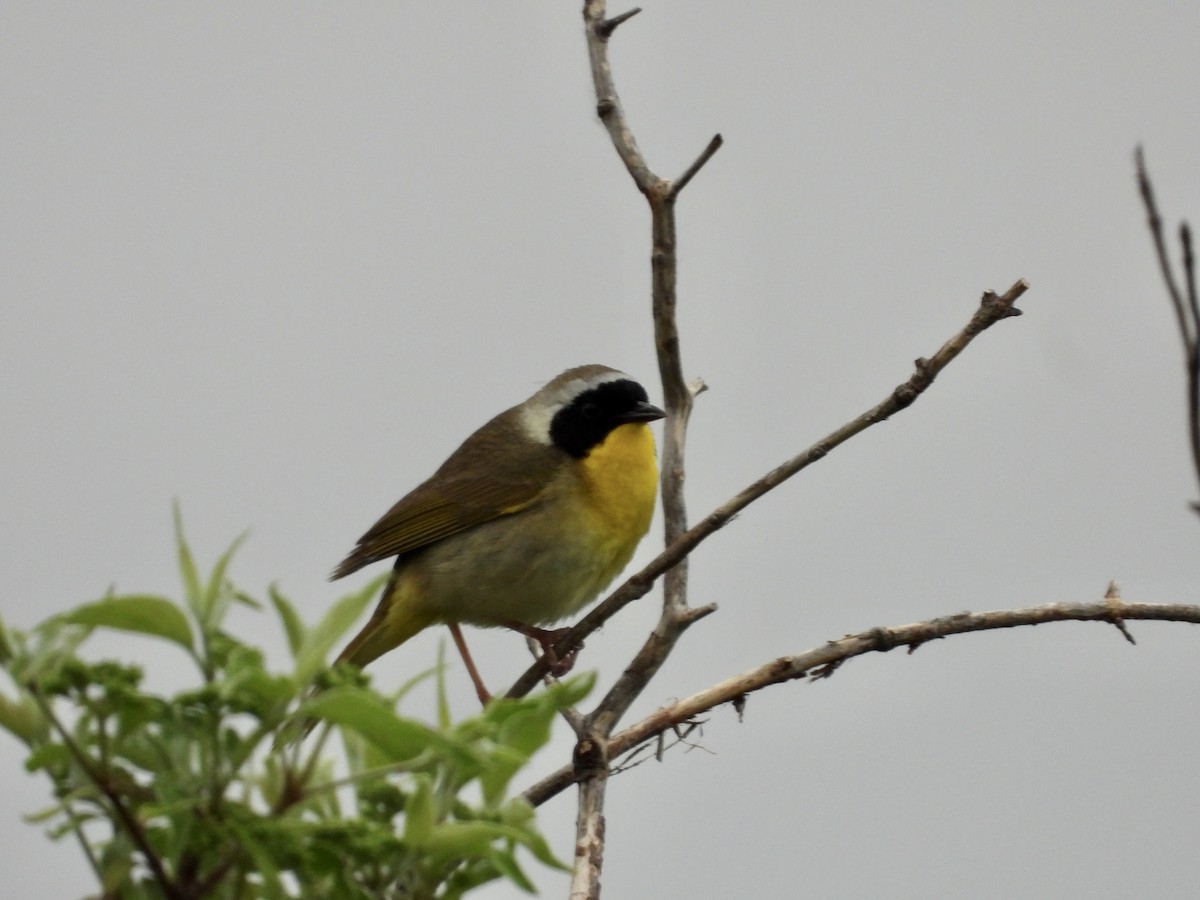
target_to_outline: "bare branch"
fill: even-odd
[[[1200,334],[1200,306],[1197,295],[1197,286],[1195,274],[1195,258],[1191,231],[1189,223],[1185,219],[1180,226],[1180,240],[1183,251],[1183,265],[1185,275],[1189,314],[1193,325],[1193,335]],[[1193,346],[1197,343],[1194,339]]]
[[[584,17],[598,112],[623,163],[649,203],[652,223],[652,306],[657,354],[667,415],[661,452],[661,488],[666,544],[670,545],[687,530],[688,522],[683,488],[686,432],[695,397],[702,388],[685,384],[676,314],[677,298],[677,269],[675,199],[723,143],[718,134],[677,181],[669,183],[650,170],[636,143],[617,94],[607,56],[607,42],[615,25],[629,16],[606,19],[605,4],[599,0],[584,0]],[[641,652],[626,671],[645,684],[694,618],[687,616],[687,564],[683,557],[666,573],[663,612],[653,638],[655,652]],[[591,721],[609,729],[624,711],[614,707],[618,695],[611,693],[594,713]],[[637,694],[629,682],[619,696],[630,700]]]
[[[1144,154],[1142,148],[1138,147],[1135,154],[1138,184],[1147,216],[1147,223],[1153,239],[1162,277],[1176,314],[1177,324],[1186,355],[1193,341],[1193,332],[1186,313],[1182,294],[1176,282],[1166,245],[1162,222],[1155,199],[1152,185],[1145,166]]]
[[[597,114],[607,130],[618,154],[640,190],[647,194],[659,180],[650,170],[628,125],[613,79],[607,56],[607,41],[616,26],[629,18],[629,13],[611,20],[606,18],[606,3],[602,0],[585,0],[583,12],[587,36],[588,51],[597,105]]]
[[[684,379],[676,314],[677,268],[675,198],[721,146],[721,137],[716,135],[692,165],[672,184],[652,172],[638,148],[616,90],[607,54],[608,41],[617,26],[639,10],[607,19],[605,0],[584,0],[583,12],[598,115],[608,131],[616,151],[650,206],[652,241],[652,309],[657,354],[666,414],[663,443],[661,488],[666,545],[674,544],[688,529],[684,491],[684,450],[688,423],[695,397],[702,388],[690,389]],[[663,608],[658,625],[619,683],[581,725],[593,740],[603,744],[628,705],[659,668],[687,627],[708,612],[691,613],[687,605],[687,562],[682,554],[666,573]],[[595,775],[581,785],[572,897],[598,897],[603,843],[603,781]]]
[[[1198,302],[1195,269],[1195,258],[1191,230],[1186,220],[1180,227],[1180,238],[1183,250],[1183,262],[1187,291],[1188,311],[1192,324],[1192,338],[1186,362],[1187,373],[1187,396],[1189,429],[1194,465],[1200,481],[1200,302]],[[1200,514],[1200,503],[1192,503],[1193,509]]]
[[[620,609],[648,593],[657,579],[689,554],[704,540],[727,523],[747,506],[803,469],[828,455],[835,448],[859,433],[911,405],[932,383],[938,374],[977,336],[996,322],[1021,313],[1013,304],[1029,288],[1025,280],[1018,280],[1003,296],[986,291],[978,309],[963,329],[948,340],[928,359],[917,359],[915,373],[879,403],[752,483],[713,511],[683,534],[640,571],[632,576],[582,619],[553,649],[560,657],[576,647]],[[537,663],[521,676],[506,696],[522,696],[536,686],[544,668],[544,663]]]
[[[689,389],[684,377],[676,312],[677,302],[677,257],[674,201],[666,197],[662,191],[657,190],[648,195],[652,219],[652,307],[657,355],[667,417],[664,426],[661,453],[661,485],[666,543],[670,543],[687,529],[687,516],[683,488],[685,479],[684,456],[687,429],[695,396]],[[681,571],[669,578],[665,603],[680,607],[686,605],[686,573]]]
[[[1183,344],[1187,377],[1187,395],[1189,434],[1194,468],[1200,481],[1200,302],[1197,298],[1197,285],[1195,271],[1195,258],[1190,227],[1184,221],[1180,227],[1179,236],[1182,249],[1182,262],[1186,292],[1186,297],[1177,283],[1166,245],[1161,216],[1158,210],[1151,182],[1145,164],[1144,155],[1140,146],[1135,153],[1138,183],[1161,274],[1176,317],[1177,327]],[[1192,503],[1193,509],[1200,514],[1200,503]]]
[[[904,647],[911,653],[927,642],[958,634],[1067,621],[1095,621],[1113,624],[1127,620],[1153,620],[1200,624],[1200,605],[1128,603],[1116,597],[1096,603],[1054,604],[1028,608],[974,613],[966,612],[903,626],[876,628],[836,640],[796,656],[780,657],[660,709],[639,722],[610,737],[608,744],[610,756],[616,757],[663,732],[726,703],[736,703],[745,695],[772,685],[803,678],[817,680],[827,677],[852,657]],[[522,795],[537,807],[573,783],[574,771],[565,766],[528,788]]]
[[[608,736],[594,735],[582,738],[576,744],[570,769],[574,776],[572,780],[580,784],[576,831],[576,854],[570,893],[571,900],[596,900],[599,896],[599,878],[602,867],[605,838],[604,802],[609,773]]]

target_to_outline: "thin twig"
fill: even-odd
[[[1147,171],[1143,151],[1139,146],[1135,154],[1138,183],[1162,278],[1172,305],[1184,351],[1187,382],[1188,429],[1194,468],[1200,482],[1200,304],[1198,300],[1194,252],[1190,227],[1186,222],[1181,223],[1179,234],[1182,251],[1182,263],[1186,295],[1179,286],[1169,256],[1161,217],[1156,202],[1152,184]],[[1200,514],[1200,502],[1193,502],[1192,508]]]
[[[1131,603],[1109,597],[1100,602],[1044,605],[1036,607],[975,613],[966,612],[903,626],[875,628],[831,642],[798,655],[782,657],[725,680],[659,710],[609,738],[609,753],[614,758],[663,732],[726,703],[735,703],[747,694],[772,685],[807,677],[813,680],[823,679],[852,657],[906,647],[910,653],[923,644],[952,635],[1065,621],[1096,621],[1112,624],[1129,620],[1151,620],[1200,624],[1200,605]],[[521,796],[537,807],[572,784],[576,775],[571,767],[563,767],[525,790]]]
[[[1200,303],[1197,296],[1197,284],[1195,274],[1195,258],[1190,224],[1186,220],[1180,223],[1180,240],[1183,251],[1183,263],[1186,285],[1189,314],[1193,325],[1193,347],[1197,343],[1196,338],[1200,331]]]
[[[84,830],[83,824],[76,820],[73,808],[67,800],[60,800],[60,805],[71,820],[71,829],[87,860],[90,868],[99,882],[103,882],[103,874],[98,860]]]
[[[577,624],[553,649],[562,655],[577,646],[619,610],[649,592],[657,578],[689,554],[704,540],[725,525],[748,505],[808,466],[822,459],[838,446],[869,427],[910,406],[932,383],[938,374],[977,336],[996,322],[1021,313],[1013,304],[1029,288],[1025,280],[1019,280],[1003,295],[986,292],[978,309],[963,329],[944,343],[931,358],[917,360],[914,374],[879,403],[752,483],[702,519],[613,592]],[[537,663],[524,673],[507,693],[511,697],[523,696],[539,683],[545,664]]]
[[[173,900],[184,896],[179,887],[166,871],[161,859],[155,851],[139,821],[112,786],[108,778],[93,767],[89,758],[60,721],[37,685],[29,684],[27,688],[47,720],[58,734],[72,757],[88,779],[103,795],[111,807],[115,818],[141,853],[152,874],[165,896]]]
[[[610,18],[606,19],[597,26],[597,33],[602,39],[607,40],[616,29],[620,25],[642,11],[640,7],[636,7],[626,12]]]
[[[716,134],[697,158],[679,178],[672,182],[669,191],[669,195],[673,200],[683,190],[692,179],[720,148],[724,142],[721,134]]]
[[[1189,430],[1194,466],[1200,481],[1200,301],[1198,301],[1195,268],[1195,257],[1190,226],[1185,220],[1180,227],[1180,238],[1183,250],[1183,262],[1187,292],[1188,310],[1192,323],[1192,338],[1186,362],[1187,374],[1187,395]],[[1200,503],[1193,503],[1193,509],[1200,514]]]
[[[1185,309],[1183,296],[1176,281],[1166,244],[1161,217],[1157,207],[1152,185],[1145,166],[1144,154],[1142,148],[1138,147],[1135,154],[1138,184],[1147,215],[1149,229],[1153,240],[1162,278],[1166,287],[1176,315],[1178,329],[1183,343],[1185,355],[1189,350],[1193,340],[1191,327]]]

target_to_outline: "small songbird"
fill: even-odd
[[[651,522],[657,489],[656,452],[648,423],[664,417],[664,412],[649,402],[645,389],[630,377],[604,365],[585,365],[561,373],[526,401],[496,416],[470,436],[429,479],[398,502],[369,529],[332,575],[335,580],[382,559],[396,556],[394,570],[370,619],[337,658],[363,667],[432,624],[448,623],[483,701],[488,696],[465,650],[458,624],[512,628],[537,640],[548,651],[557,633],[543,630],[586,607],[624,569]]]

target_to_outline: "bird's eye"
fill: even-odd
[[[599,404],[589,402],[583,404],[581,408],[581,413],[586,419],[593,420],[598,419],[602,412]]]

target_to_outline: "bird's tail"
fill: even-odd
[[[412,637],[436,621],[432,616],[414,609],[411,598],[412,582],[396,572],[385,586],[375,610],[368,621],[336,658],[335,663],[349,662],[361,668]],[[308,735],[317,723],[317,719],[307,719],[301,728],[301,738]]]
[[[393,649],[434,623],[434,617],[415,608],[411,594],[415,583],[397,571],[385,586],[375,610],[368,621],[336,658],[335,663],[349,662],[361,668]]]

